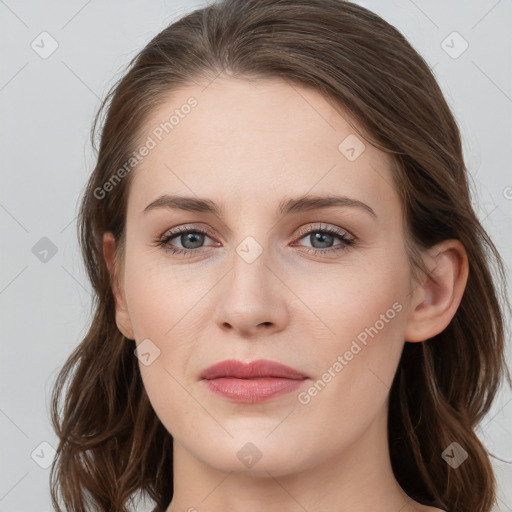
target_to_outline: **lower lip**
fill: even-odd
[[[227,378],[205,380],[206,385],[213,393],[237,402],[246,403],[257,403],[292,392],[302,385],[304,379],[299,380],[283,378],[263,378],[251,379]]]

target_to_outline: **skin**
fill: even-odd
[[[413,502],[396,483],[390,463],[386,427],[389,391],[405,341],[422,342],[445,329],[460,303],[468,272],[466,252],[457,240],[447,240],[422,255],[436,278],[414,281],[406,252],[401,202],[392,184],[391,158],[364,141],[366,148],[358,158],[350,162],[337,147],[353,130],[349,116],[316,91],[274,79],[249,80],[221,76],[211,83],[193,84],[173,92],[144,125],[141,140],[193,95],[199,103],[136,167],[128,198],[125,248],[119,261],[114,258],[115,242],[108,232],[104,237],[104,256],[114,279],[118,329],[138,345],[148,337],[161,353],[149,366],[139,364],[144,385],[155,412],[174,439],[174,498],[167,511],[363,511],[401,512],[440,510]],[[248,361],[263,358],[281,362],[310,376],[298,390],[258,404],[238,404],[209,392],[199,374],[211,364],[230,358]],[[353,340],[397,303],[403,307],[307,404],[298,402],[298,393],[307,391],[350,347]],[[359,200],[374,209],[375,217],[362,208],[339,206],[282,215],[277,210],[280,200],[305,194],[336,194]],[[223,216],[165,208],[142,210],[163,193],[208,198],[223,206]],[[173,228],[184,225],[211,230],[201,246],[176,235],[169,245],[191,248],[194,254],[173,256],[156,243]],[[299,232],[300,228],[318,229],[320,225],[342,229],[357,241],[341,250],[326,252],[344,243],[335,236],[322,245]],[[250,235],[263,249],[252,264],[243,259],[235,249]],[[250,441],[262,456],[251,468],[241,462],[236,453]],[[308,254],[315,247],[323,254]]]

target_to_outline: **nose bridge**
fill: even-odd
[[[271,257],[269,246],[269,241],[262,234],[245,236],[234,248],[231,261],[233,270],[231,278],[231,285],[240,292],[246,292],[252,294],[256,291],[260,294],[267,293],[268,288],[272,286],[271,282],[272,274],[269,269]]]
[[[266,327],[281,328],[286,319],[286,308],[285,297],[278,291],[282,285],[272,269],[272,255],[269,246],[270,242],[263,226],[259,226],[257,234],[244,236],[234,248],[230,262],[231,271],[222,288],[217,315],[219,325],[229,325],[240,332],[250,332],[262,325]]]
[[[257,269],[256,273],[263,270],[265,263],[269,264],[270,237],[268,225],[271,221],[268,208],[262,201],[248,200],[249,201],[237,202],[235,208],[231,213],[234,220],[233,228],[234,244],[233,264],[235,271],[243,273],[244,269],[251,270],[250,274],[254,273],[253,265]],[[237,197],[251,197],[251,191],[243,189],[237,189],[242,194]]]

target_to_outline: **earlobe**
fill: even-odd
[[[440,333],[449,325],[459,306],[466,286],[468,275],[468,258],[464,247],[459,240],[445,240],[429,250],[427,256],[427,262],[433,277],[425,276],[424,280],[418,287],[415,294],[404,336],[405,341],[413,342],[424,341]]]
[[[116,243],[113,234],[109,232],[105,232],[103,236],[103,255],[110,275],[112,292],[115,300],[116,316],[116,323],[121,333],[128,339],[134,339],[134,334],[126,305],[126,301],[120,283],[116,261],[116,257],[115,253],[116,249]]]

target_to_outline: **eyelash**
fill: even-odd
[[[347,250],[354,245],[356,238],[347,238],[347,232],[340,229],[326,226],[324,227],[315,227],[302,231],[296,241],[300,240],[306,236],[315,233],[327,234],[336,236],[342,243],[333,248],[321,249],[317,249],[305,247],[306,251],[310,254],[319,255],[324,255],[330,253]],[[202,248],[192,249],[185,249],[175,248],[169,245],[169,241],[182,234],[191,234],[189,233],[203,234],[213,238],[212,233],[208,230],[197,229],[189,226],[184,226],[169,233],[156,241],[158,246],[174,255],[184,255],[198,252]]]

